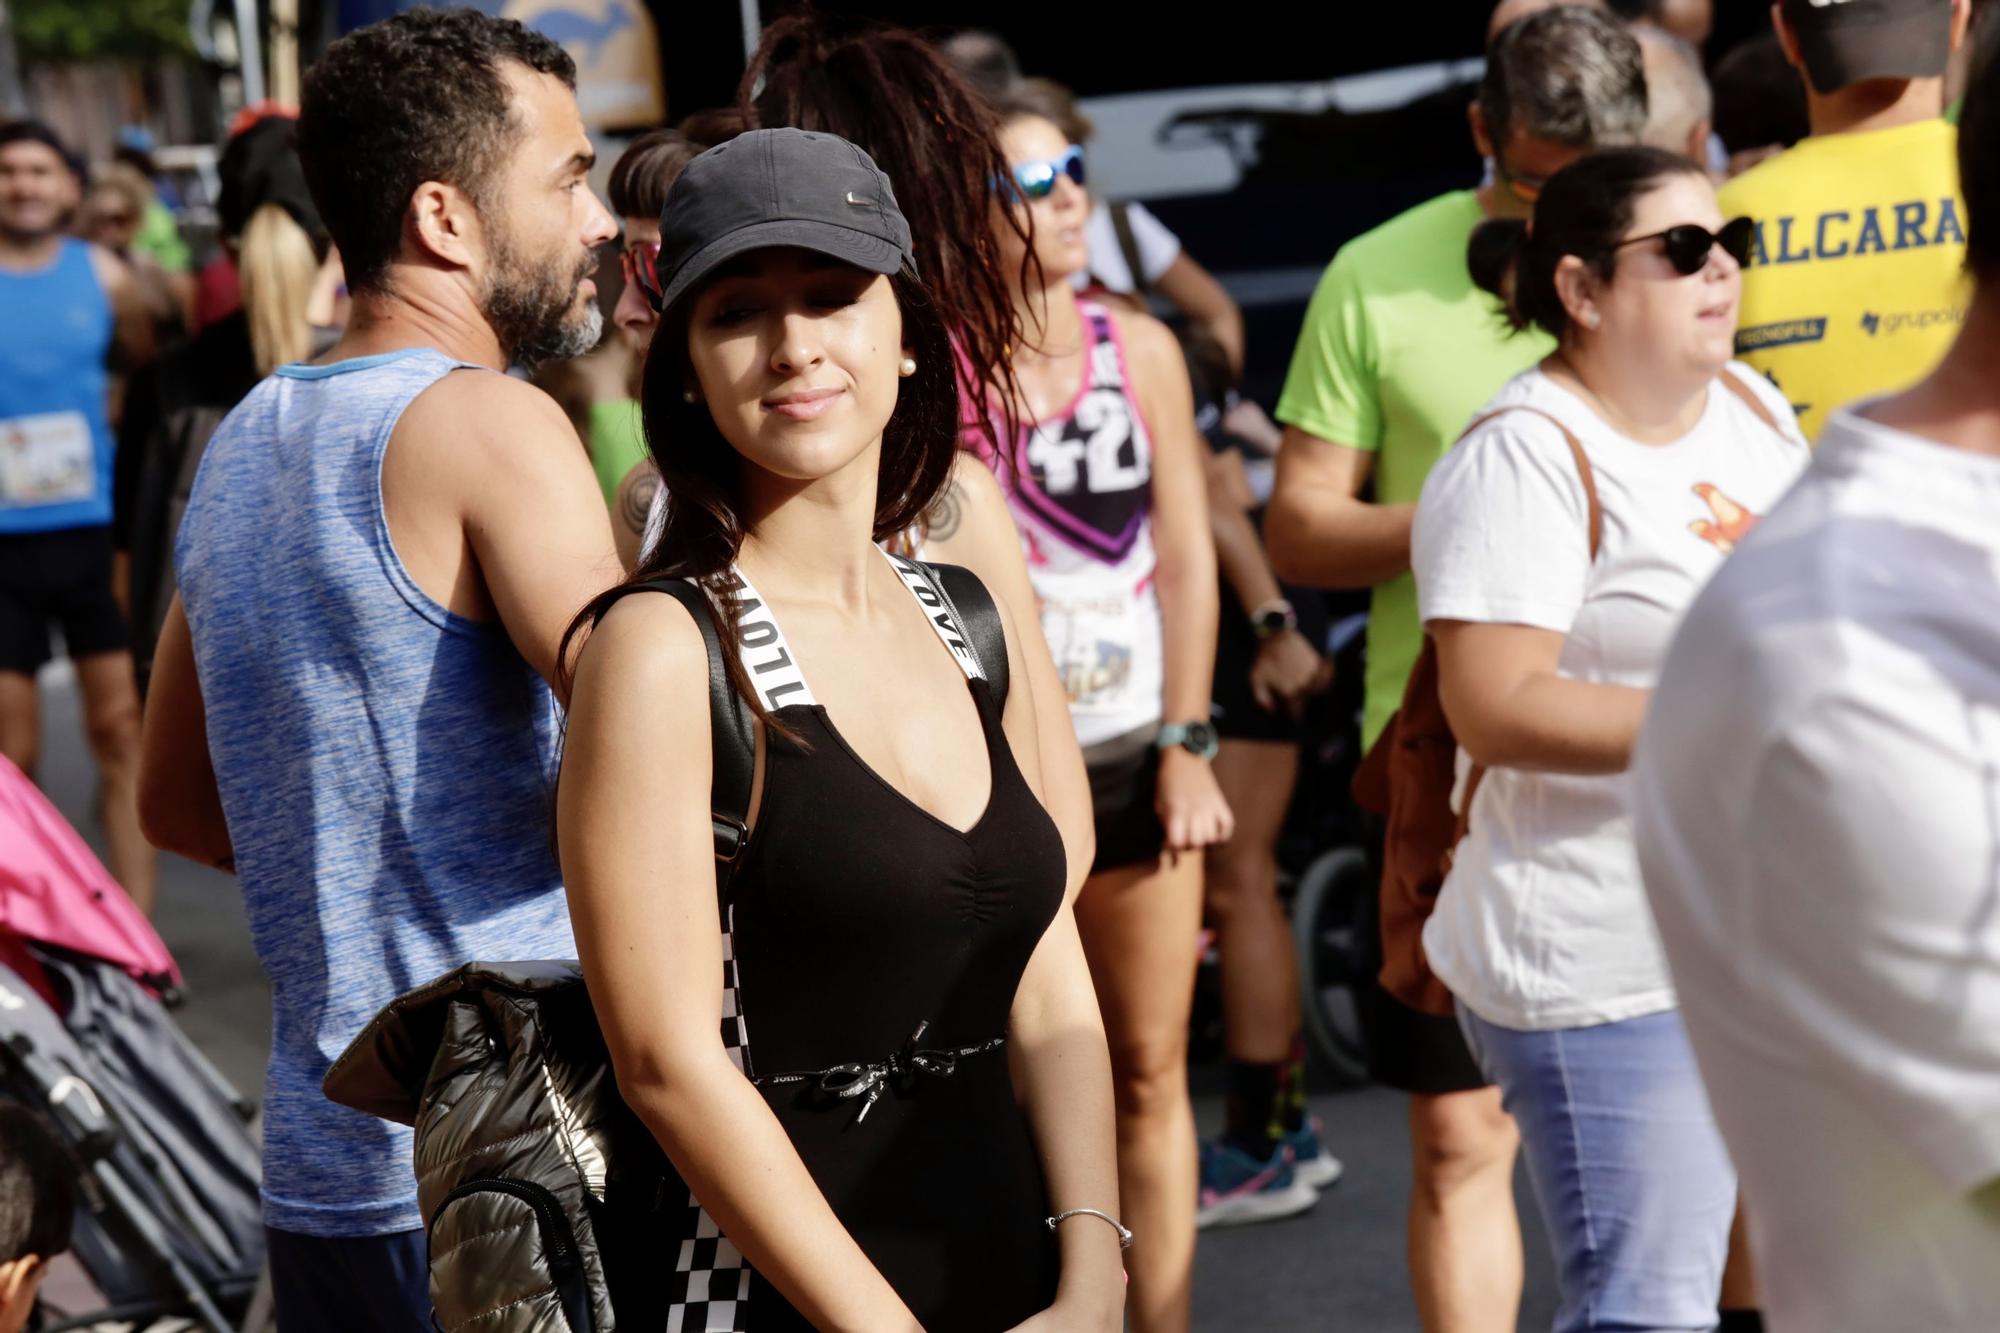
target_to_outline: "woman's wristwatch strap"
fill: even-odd
[[[1213,723],[1205,720],[1183,723],[1169,723],[1162,726],[1156,739],[1156,746],[1163,750],[1176,747],[1182,748],[1204,760],[1212,760],[1219,748],[1219,735]]]

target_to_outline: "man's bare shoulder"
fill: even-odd
[[[404,423],[422,425],[426,430],[441,429],[460,439],[488,436],[503,439],[553,430],[575,438],[575,432],[559,403],[546,391],[527,381],[484,369],[465,368],[447,374],[413,400],[403,418]]]
[[[474,474],[524,472],[541,475],[551,468],[588,470],[588,456],[569,417],[549,394],[530,383],[491,371],[464,368],[445,375],[411,402],[396,426],[393,444],[409,458],[433,469]]]

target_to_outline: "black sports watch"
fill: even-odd
[[[1250,616],[1253,631],[1258,641],[1265,641],[1298,627],[1298,619],[1295,609],[1289,601],[1281,597],[1272,599],[1260,605]]]
[[[1163,750],[1177,746],[1205,761],[1212,760],[1219,749],[1219,735],[1213,723],[1205,720],[1185,723],[1172,723],[1162,726],[1156,740],[1157,747]]]

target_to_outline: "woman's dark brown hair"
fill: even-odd
[[[659,579],[689,578],[706,589],[717,606],[716,627],[726,668],[739,694],[772,732],[796,739],[788,729],[768,716],[740,663],[735,594],[731,570],[745,536],[741,502],[741,456],[722,433],[705,401],[687,402],[683,389],[696,380],[690,359],[689,318],[700,288],[679,299],[655,332],[645,366],[641,399],[645,437],[667,497],[666,523],[660,540],[625,580],[592,601],[568,626],[559,656],[565,697],[573,678],[573,654],[582,636],[616,600],[638,585]],[[897,404],[883,432],[872,538],[879,542],[911,528],[944,490],[957,448],[958,404],[951,338],[940,311],[914,273],[907,269],[889,279],[904,321],[901,342],[916,363],[915,373],[901,380]]]
[[[1501,300],[1506,321],[1516,333],[1535,326],[1561,341],[1571,326],[1557,287],[1555,274],[1565,256],[1577,256],[1604,282],[1615,274],[1618,244],[1631,226],[1638,199],[1672,176],[1704,176],[1702,167],[1679,155],[1652,147],[1619,147],[1585,156],[1549,178],[1535,205],[1532,226],[1523,219],[1495,219],[1484,222],[1472,233],[1467,252],[1468,270],[1475,284]]]
[[[915,238],[916,266],[937,312],[962,353],[959,376],[971,417],[987,435],[997,456],[1010,462],[1019,425],[1011,351],[1023,342],[1014,296],[1015,275],[1005,272],[992,222],[993,182],[1008,178],[994,112],[935,45],[915,32],[808,11],[770,24],[738,90],[740,107],[759,127],[792,127],[835,134],[864,148],[889,177]],[[1028,246],[1027,264],[1034,260],[1025,210],[1002,210]]]

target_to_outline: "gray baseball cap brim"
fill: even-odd
[[[893,242],[866,232],[812,219],[780,218],[744,226],[715,239],[684,262],[666,285],[660,307],[663,317],[715,270],[732,259],[757,249],[789,247],[818,252],[871,272],[887,275],[898,273],[906,261],[903,251]]]

